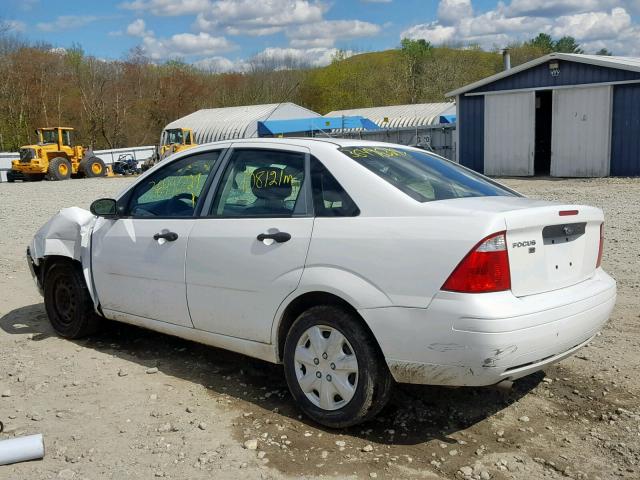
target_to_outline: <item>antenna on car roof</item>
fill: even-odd
[[[274,108],[269,114],[263,121],[263,122],[268,120],[271,116],[286,100],[290,98],[290,96],[297,87],[299,86],[300,82],[297,82],[296,84],[291,87],[284,97],[284,99],[274,107]]]

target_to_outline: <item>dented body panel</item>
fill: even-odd
[[[33,263],[36,267],[40,265],[44,258],[54,256],[66,257],[81,263],[84,277],[95,306],[97,307],[99,302],[93,287],[93,282],[91,268],[91,234],[96,218],[91,212],[77,207],[71,207],[62,210],[37,231],[29,247],[28,261]],[[35,278],[40,291],[43,288]],[[30,268],[35,276],[34,268]]]

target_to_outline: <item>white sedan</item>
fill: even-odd
[[[425,151],[404,146],[355,140],[313,139],[256,139],[211,143],[175,155],[151,169],[115,199],[96,199],[89,212],[78,208],[64,209],[39,230],[28,250],[28,259],[54,329],[63,337],[74,338],[93,332],[103,318],[129,323],[277,363],[282,363],[291,393],[306,415],[331,428],[352,425],[373,417],[386,404],[393,382],[458,386],[480,386],[511,382],[568,356],[589,342],[608,319],[616,298],[616,282],[600,267],[603,243],[603,212],[595,207],[531,200],[484,176]]]

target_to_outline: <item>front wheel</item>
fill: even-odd
[[[81,267],[77,264],[72,262],[60,262],[55,264],[46,272],[44,284],[44,297],[45,309],[51,324],[54,329],[60,336],[71,339],[80,338],[96,331],[100,320],[94,309],[93,302],[91,298],[83,276]]]
[[[387,403],[393,382],[385,362],[375,345],[375,341],[354,315],[336,306],[327,305],[313,307],[301,314],[290,329],[285,343],[284,354],[284,365],[286,378],[290,391],[302,410],[316,422],[332,428],[341,428],[359,424],[375,416]]]
[[[50,161],[49,165],[48,172],[49,179],[54,180],[66,180],[70,178],[72,173],[72,168],[70,162],[66,158],[60,157],[56,157]]]
[[[86,177],[91,178],[99,177],[107,175],[106,167],[103,161],[99,157],[95,157],[90,157],[82,161],[83,167],[83,172]]]

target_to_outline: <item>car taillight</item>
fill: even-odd
[[[596,268],[599,268],[601,265],[603,252],[604,236],[604,224],[603,222],[600,226],[600,237],[598,253]]]
[[[467,255],[454,270],[441,288],[444,290],[467,293],[483,293],[510,290],[511,286],[509,264],[505,233],[504,231],[490,235],[479,242]]]

